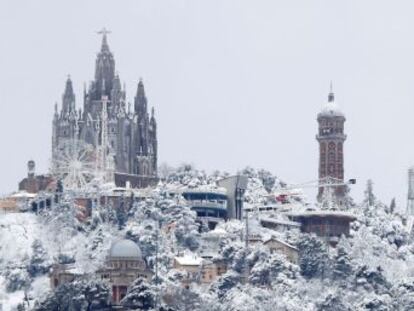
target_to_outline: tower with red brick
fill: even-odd
[[[335,97],[331,87],[327,102],[318,114],[317,119],[319,128],[316,137],[319,144],[319,177],[320,185],[318,193],[318,201],[321,201],[327,187],[322,187],[327,183],[337,184],[344,182],[344,159],[343,146],[347,136],[344,133],[344,124],[346,119],[344,115],[340,110],[335,102]],[[331,186],[332,194],[337,201],[341,202],[346,190],[346,186]]]

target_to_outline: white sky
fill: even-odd
[[[396,195],[400,207],[405,208],[407,169],[414,161],[414,87],[414,3],[410,1],[353,0],[297,1],[185,0],[165,1],[44,1],[0,0],[0,136],[2,144],[0,156],[0,193],[16,190],[18,180],[26,176],[26,161],[34,158],[39,173],[46,172],[50,156],[51,128],[54,101],[60,101],[67,74],[71,74],[77,93],[77,106],[81,105],[83,83],[93,79],[95,56],[101,41],[95,32],[104,26],[113,32],[108,38],[121,79],[127,84],[128,98],[132,102],[139,77],[143,77],[150,105],[155,105],[159,128],[159,161],[174,164],[190,162],[206,170],[218,169],[233,172],[248,165],[270,170],[288,182],[304,182],[316,179],[318,158],[315,136],[317,131],[316,114],[326,101],[330,80],[333,80],[337,101],[346,115],[345,174],[347,178],[356,178],[359,184],[353,188],[352,195],[360,201],[367,178],[373,178],[376,194],[387,203]]]

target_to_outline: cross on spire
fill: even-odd
[[[103,36],[107,36],[106,35],[111,33],[112,32],[108,30],[104,27],[99,31],[97,31],[97,34],[102,34]]]
[[[102,42],[101,51],[109,51],[109,47],[107,41],[107,34],[108,34],[112,33],[104,27],[101,29],[103,30],[97,31],[97,34],[102,35]]]

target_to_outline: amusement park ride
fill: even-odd
[[[96,147],[86,143],[83,141],[75,138],[64,141],[59,144],[56,158],[52,163],[52,174],[56,179],[61,181],[66,189],[75,190],[79,190],[83,188],[93,181],[101,183],[114,183],[114,162],[113,153],[108,142],[108,127],[107,120],[108,116],[107,112],[108,96],[102,96],[102,111],[100,119],[94,120],[98,129],[101,128],[100,140],[96,141]],[[77,133],[73,137],[79,137],[78,133],[79,129],[77,124],[75,130]]]

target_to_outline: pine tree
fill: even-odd
[[[33,277],[39,275],[44,274],[48,272],[50,267],[51,267],[51,263],[48,259],[47,254],[45,250],[41,241],[41,240],[37,239],[33,242],[32,247],[33,253],[29,264],[27,268],[28,273]]]
[[[317,311],[351,311],[352,309],[348,307],[346,303],[342,300],[341,296],[340,296],[336,294],[335,295],[329,294],[324,300],[322,303],[318,304],[317,309]]]
[[[337,251],[337,255],[335,257],[333,267],[333,274],[334,278],[339,280],[343,280],[347,278],[352,274],[353,270],[351,262],[347,252],[345,248],[343,247],[338,247]]]
[[[390,205],[390,213],[393,214],[395,213],[396,207],[396,201],[395,197],[393,198],[392,199]]]
[[[269,171],[262,169],[257,172],[257,173],[260,180],[261,180],[266,191],[270,193],[272,190],[276,182],[276,179]]]
[[[143,310],[150,310],[155,307],[156,299],[156,293],[155,289],[150,286],[144,279],[138,277],[131,285],[125,297],[122,299],[121,304],[123,307],[134,310],[136,309]]]
[[[74,310],[86,310],[90,311],[95,310],[108,310],[110,305],[110,297],[109,288],[103,283],[96,281],[91,281],[83,280],[81,281],[76,281],[59,286],[56,290],[47,297],[42,302],[37,304],[33,309],[35,311],[48,311],[65,310],[69,311]]]
[[[368,205],[369,206],[373,206],[375,203],[376,198],[373,192],[373,182],[370,178],[367,182],[366,189],[364,193],[365,197],[365,201]]]
[[[299,250],[299,265],[301,270],[301,274],[305,277],[309,278],[318,277],[324,278],[329,276],[330,272],[330,263],[326,245],[319,238],[310,235],[306,235],[302,237],[297,246]]]

